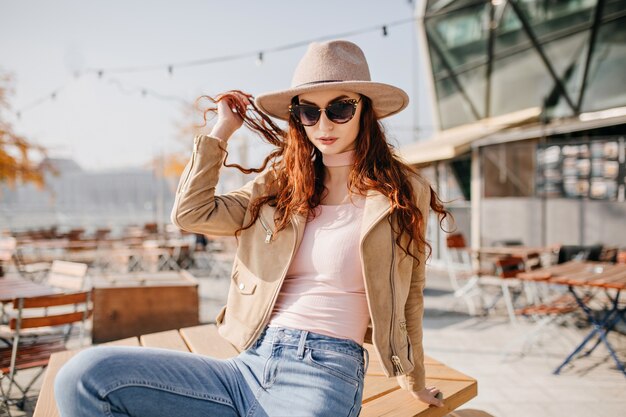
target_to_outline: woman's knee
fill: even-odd
[[[97,347],[84,350],[78,353],[70,359],[67,363],[63,365],[56,377],[54,383],[56,400],[69,399],[79,396],[92,395],[97,395],[105,390],[108,385],[112,383],[116,373],[115,368],[124,367],[123,363],[127,361],[126,357],[130,353],[126,348],[108,347]]]

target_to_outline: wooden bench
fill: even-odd
[[[416,416],[423,417],[437,417],[444,416],[468,401],[477,395],[477,381],[431,358],[426,358],[427,385],[436,385],[444,394],[444,407],[430,407],[413,398],[409,392],[400,389],[395,378],[386,378],[372,346],[367,344],[364,346],[371,352],[369,366],[365,381],[361,417],[387,416],[402,417]],[[107,345],[145,346],[187,351],[223,359],[237,355],[238,351],[218,334],[217,329],[214,325],[202,325],[156,333],[107,343]],[[58,352],[52,356],[47,369],[38,401],[34,413],[34,417],[55,417],[59,416],[54,399],[53,382],[56,375],[61,366],[74,355],[76,351]]]

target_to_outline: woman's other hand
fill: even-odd
[[[411,393],[414,397],[427,404],[433,405],[438,407],[442,407],[444,405],[443,401],[437,398],[436,395],[441,392],[438,388],[434,387],[427,387],[419,391],[411,391]]]
[[[230,92],[222,94],[217,97],[217,112],[218,116],[217,121],[211,132],[211,136],[227,141],[234,132],[241,127],[243,123],[243,119],[239,113],[235,105],[235,100],[247,107],[250,103],[250,98],[239,92],[230,91]]]

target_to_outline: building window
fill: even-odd
[[[624,137],[586,137],[575,140],[551,139],[537,149],[537,192],[539,196],[562,198],[579,198],[614,201],[623,199],[624,189],[626,178],[626,165],[624,156],[626,149]]]
[[[535,159],[536,141],[526,141],[522,142],[487,146],[482,149],[482,161],[484,180],[484,197],[530,197],[534,195]]]

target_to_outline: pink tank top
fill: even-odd
[[[318,206],[316,217],[306,224],[303,240],[290,266],[276,302],[269,326],[280,326],[309,331],[335,337],[353,340],[362,345],[365,333],[370,320],[366,297],[359,249],[360,231],[362,221],[364,202],[363,197],[353,197],[353,203],[331,206]]]

